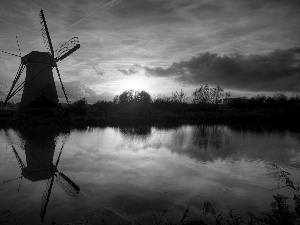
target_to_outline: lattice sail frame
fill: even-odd
[[[55,53],[56,57],[54,58],[58,59],[68,52],[79,44],[79,42],[78,37],[74,37],[72,38],[68,41],[62,45],[61,44],[60,48],[55,51]]]
[[[43,41],[45,45],[46,49],[49,53],[51,53],[50,46],[47,35],[46,31],[47,27],[47,26],[44,21],[44,18],[43,13],[41,10],[39,14],[40,18],[40,23],[42,27],[41,29],[42,33]]]

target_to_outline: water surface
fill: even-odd
[[[257,214],[268,210],[273,194],[285,190],[269,191],[277,187],[276,181],[267,174],[266,165],[273,163],[290,172],[295,178],[300,177],[300,132],[271,129],[260,127],[245,128],[216,125],[190,125],[169,128],[159,128],[150,126],[90,128],[79,130],[60,131],[53,129],[1,129],[0,134],[0,211],[22,224],[50,224],[54,222],[61,224],[69,222],[75,224],[85,220],[95,224],[103,219],[114,224],[124,224],[136,220],[143,224],[154,224],[152,213],[164,209],[169,210],[168,216],[176,222],[189,205],[191,218],[201,215],[204,201],[213,201],[220,210],[227,210],[227,205],[238,210],[244,216],[248,210]]]

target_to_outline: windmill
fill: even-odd
[[[57,169],[62,152],[65,142],[65,140],[62,145],[57,159],[54,165],[53,162],[53,157],[54,151],[52,151],[52,147],[50,144],[49,154],[44,154],[42,149],[37,149],[33,150],[27,148],[36,145],[36,143],[29,143],[33,140],[27,140],[25,146],[25,150],[27,165],[25,165],[18,153],[7,131],[5,131],[6,138],[16,158],[21,169],[21,176],[11,179],[2,182],[5,183],[11,182],[13,181],[24,178],[32,182],[47,180],[45,189],[43,193],[42,200],[40,215],[41,221],[43,223],[46,213],[47,208],[50,198],[54,182],[55,179],[56,182],[67,194],[73,198],[77,198],[80,190],[79,186],[75,184],[72,180],[63,173]],[[33,141],[36,142],[37,140]]]
[[[21,58],[21,62],[12,85],[2,106],[6,107],[9,100],[24,88],[20,105],[21,108],[44,108],[42,107],[54,108],[58,108],[58,98],[52,70],[55,68],[65,97],[69,106],[69,101],[65,90],[57,64],[57,62],[61,61],[80,48],[80,45],[77,37],[72,38],[55,51],[54,50],[47,25],[43,11],[42,9],[39,14],[40,18],[40,22],[42,26],[42,33],[43,39],[47,52],[33,51],[24,56],[14,54],[3,51],[1,51]],[[15,88],[16,85],[26,66],[26,76],[23,82]]]

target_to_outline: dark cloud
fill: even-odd
[[[127,70],[123,69],[121,69],[117,70],[123,74],[123,75],[127,76],[135,74],[134,70],[133,72],[131,68]]]
[[[104,76],[105,75],[105,71],[98,69],[95,67],[93,67],[94,70],[98,76]]]
[[[86,86],[86,85],[79,81],[73,81],[69,82],[64,82],[64,85],[68,98],[74,101],[75,100],[81,98],[86,98],[87,102],[91,103],[95,102],[99,100],[105,100],[109,101],[113,99],[114,94],[110,92],[106,92],[99,94],[98,94],[92,89]],[[56,82],[57,92],[59,98],[64,99],[65,97],[60,84],[57,80]]]
[[[163,77],[173,77],[178,81],[190,84],[204,84],[206,83],[216,85],[218,84],[226,88],[245,91],[273,91],[296,92],[300,92],[300,63],[299,54],[300,48],[291,48],[293,49],[281,50],[276,50],[267,54],[246,55],[234,54],[220,56],[220,55],[207,52],[205,53],[199,54],[186,61],[175,62],[169,68],[156,67],[154,68],[144,67],[146,74],[150,76]]]
[[[118,71],[122,73],[123,75],[128,76],[133,75],[139,72],[142,68],[142,66],[135,64],[137,65],[134,65],[130,68],[126,70],[127,69],[119,69]]]

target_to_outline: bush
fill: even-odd
[[[73,103],[72,106],[74,115],[79,116],[83,116],[87,115],[87,102],[85,98],[82,98],[78,100]]]

